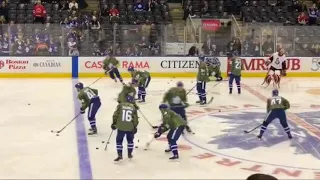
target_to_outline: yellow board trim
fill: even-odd
[[[190,72],[187,72],[183,73],[150,73],[151,77],[166,78],[195,78],[197,74],[197,73]],[[289,72],[286,77],[319,77],[320,79],[320,72]],[[79,77],[81,78],[94,77],[109,76],[102,73],[79,73]],[[242,73],[241,77],[253,77],[251,78],[258,77],[264,77],[266,76],[266,72],[256,73],[249,73],[245,72],[243,73]],[[132,76],[128,73],[121,73],[121,76],[125,78],[127,77],[131,77]],[[227,73],[222,73],[223,78],[224,77],[227,77]]]
[[[0,73],[0,78],[70,78],[72,77],[72,73]]]

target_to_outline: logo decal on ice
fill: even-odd
[[[210,141],[209,140],[208,144],[217,144],[219,149],[224,149],[239,148],[245,150],[251,150],[260,147],[271,147],[280,143],[289,141],[286,134],[283,129],[278,120],[276,119],[268,126],[268,130],[264,134],[264,139],[261,141],[256,138],[257,132],[259,132],[259,128],[255,133],[250,134],[246,134],[242,131],[249,130],[260,124],[264,119],[267,113],[255,112],[239,112],[226,115],[210,115],[225,120],[223,123],[228,123],[231,128],[221,131],[225,133],[218,136],[211,137],[214,139]],[[316,158],[320,160],[320,141],[304,129],[289,121],[288,120],[291,131],[294,138],[291,142],[290,146],[295,148],[295,154],[309,154]],[[320,112],[303,112],[294,114],[298,116],[314,126],[320,130]],[[253,121],[254,119],[256,122],[255,124]]]

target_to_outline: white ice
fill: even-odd
[[[58,136],[49,131],[53,129],[58,130],[71,120],[75,115],[73,87],[71,79],[0,79],[1,92],[0,97],[0,112],[1,116],[0,123],[0,160],[0,179],[6,179],[23,178],[28,179],[55,178],[80,179],[80,174],[76,127],[74,122]],[[102,150],[106,144],[101,141],[106,141],[111,131],[110,127],[113,113],[117,104],[116,98],[121,89],[121,83],[116,84],[108,79],[103,79],[91,86],[98,89],[103,104],[97,115],[97,125],[100,134],[96,137],[87,137],[88,144],[81,144],[82,148],[87,146],[89,153],[89,157],[80,157],[90,159],[93,179],[133,179],[138,178],[147,179],[243,179],[254,172],[242,170],[246,167],[250,167],[254,164],[245,164],[241,167],[228,167],[216,164],[219,159],[210,158],[201,160],[192,157],[207,152],[189,143],[181,136],[179,143],[192,148],[189,150],[180,150],[180,162],[169,162],[170,155],[163,153],[168,144],[164,141],[153,141],[148,151],[143,150],[145,143],[151,139],[154,132],[140,115],[140,122],[135,140],[137,147],[134,151],[134,159],[130,161],[126,159],[120,164],[114,164],[113,160],[116,156],[115,133],[111,139],[107,151]],[[299,104],[301,108],[308,109],[311,104],[320,104],[319,96],[306,93],[305,90],[319,87],[320,79],[298,79],[286,78],[280,90],[281,95],[289,99],[292,104]],[[214,96],[214,102],[207,107],[215,108],[226,105],[231,105],[243,108],[245,104],[253,104],[262,107],[260,112],[265,112],[265,102],[252,94],[244,88],[241,95],[228,95],[228,82],[223,82],[212,88],[216,82],[210,82],[207,86],[209,97]],[[147,91],[147,103],[140,105],[142,113],[155,125],[160,125],[160,114],[158,107],[166,90],[175,85],[178,79],[159,79],[153,78]],[[213,131],[228,128],[216,121],[218,127],[205,127],[209,125],[200,120],[189,123],[197,133],[190,138],[205,138]],[[243,79],[244,84],[266,97],[271,95],[271,87],[263,89],[260,85],[262,78]],[[179,79],[184,82],[186,90],[193,88],[196,81],[192,79]],[[314,178],[314,171],[305,170],[298,178]],[[273,151],[284,151],[288,148],[288,153],[292,153],[288,143],[274,148]],[[198,99],[194,91],[188,96],[188,100],[192,105]],[[187,111],[202,111],[204,107],[190,106]],[[260,172],[272,174],[273,167],[266,167]],[[79,79],[87,86],[96,79]],[[290,160],[297,164],[307,164],[298,158]],[[284,174],[275,174],[276,177],[294,178]],[[87,130],[90,126],[84,114],[84,123]],[[263,156],[264,152],[252,154],[255,156]],[[126,157],[126,144],[124,144],[124,157]],[[320,163],[313,165],[320,169]],[[233,150],[240,154],[242,150]],[[312,157],[301,155],[307,159]],[[262,158],[268,162],[267,157]]]

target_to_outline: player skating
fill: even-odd
[[[216,81],[220,81],[223,80],[222,75],[221,77],[221,72],[220,70],[221,64],[218,58],[216,57],[206,57],[200,56],[199,59],[206,62],[207,66],[208,66],[209,76],[214,76],[216,79]]]
[[[233,81],[235,80],[237,86],[238,94],[241,94],[241,72],[243,68],[243,66],[242,61],[240,57],[234,56],[235,57],[231,57],[230,65],[231,69],[229,76],[229,94],[232,94],[233,86]]]
[[[276,90],[276,89],[272,91],[272,97],[267,100],[267,112],[268,114],[266,118],[262,124],[260,131],[260,133],[257,137],[260,139],[262,138],[263,134],[266,130],[269,124],[275,119],[279,119],[280,123],[284,129],[287,134],[289,139],[292,139],[292,135],[291,135],[289,126],[288,125],[285,110],[289,109],[290,108],[290,104],[288,100],[280,96],[278,90]]]
[[[204,59],[200,58],[199,60],[200,60],[197,77],[197,85],[196,83],[198,98],[199,96],[199,101],[195,102],[198,103],[201,105],[204,105],[212,102],[213,98],[211,98],[209,102],[207,102],[206,89],[206,83],[210,81],[209,76],[209,72],[208,67]]]
[[[266,65],[269,66],[270,64],[270,67],[262,85],[265,83],[266,83],[268,87],[272,80],[273,81],[275,89],[276,87],[280,88],[281,75],[282,76],[286,76],[286,58],[285,51],[282,47],[278,52],[273,53],[271,57],[267,60]]]
[[[117,67],[119,66],[119,61],[114,57],[108,55],[103,62],[103,68],[105,71],[105,73],[108,73],[111,79],[113,79],[116,83],[117,81],[116,77],[121,81],[119,82],[123,82],[123,80],[121,76]]]
[[[123,141],[125,135],[127,140],[127,144],[128,158],[130,159],[133,157],[132,154],[134,147],[134,135],[135,135],[137,131],[137,127],[139,123],[138,118],[136,105],[132,103],[134,103],[134,97],[132,96],[127,96],[126,98],[126,102],[119,103],[116,110],[113,115],[113,121],[111,127],[112,131],[117,129],[116,143],[116,147],[118,156],[114,161],[118,162],[119,161],[123,159]]]
[[[146,89],[148,86],[151,80],[151,78],[150,73],[146,71],[142,71],[136,70],[132,67],[129,67],[128,70],[131,74],[132,80],[137,80],[138,82],[138,102],[145,102],[145,98],[147,93],[146,94]]]
[[[169,149],[166,149],[165,152],[172,152],[173,156],[168,159],[172,160],[179,159],[178,147],[177,142],[187,124],[188,123],[184,120],[183,120],[181,116],[174,112],[175,111],[170,110],[167,104],[161,104],[159,107],[160,110],[162,115],[162,119],[163,121],[157,132],[154,134],[154,138],[157,138],[161,136],[161,134],[169,130],[168,134],[167,135],[167,140],[169,145]]]
[[[177,87],[174,87],[170,88],[165,94],[162,103],[168,103],[171,110],[178,114],[179,115],[186,121],[187,121],[186,112],[185,107],[186,109],[189,105],[187,102],[187,96],[186,91],[182,82],[178,82],[177,85]],[[192,133],[191,127],[187,126],[186,127],[187,132]]]
[[[78,92],[78,98],[81,102],[81,104],[80,113],[83,114],[85,113],[86,108],[88,108],[88,118],[91,128],[89,131],[88,135],[92,135],[97,134],[96,119],[95,117],[101,105],[100,97],[98,95],[98,91],[99,90],[88,87],[84,87],[82,83],[78,82],[75,86]]]

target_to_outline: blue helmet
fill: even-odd
[[[84,88],[83,83],[79,82],[75,85],[75,88],[79,89],[83,89]]]
[[[132,79],[132,83],[131,81],[132,84],[137,84],[138,82],[138,80],[136,79]]]
[[[134,67],[132,66],[131,65],[128,69],[129,72],[133,72],[134,71]]]
[[[177,87],[184,87],[184,86],[183,82],[179,81],[178,83],[177,81]]]
[[[200,55],[199,58],[200,61],[204,61],[205,59],[206,58],[202,55]]]
[[[275,88],[272,92],[272,96],[278,96],[279,95],[279,91],[276,89]]]
[[[126,97],[126,101],[130,103],[132,103],[134,101],[134,97],[129,95],[129,96]]]
[[[169,108],[167,104],[160,104],[159,107],[160,111],[162,109],[168,109]]]

